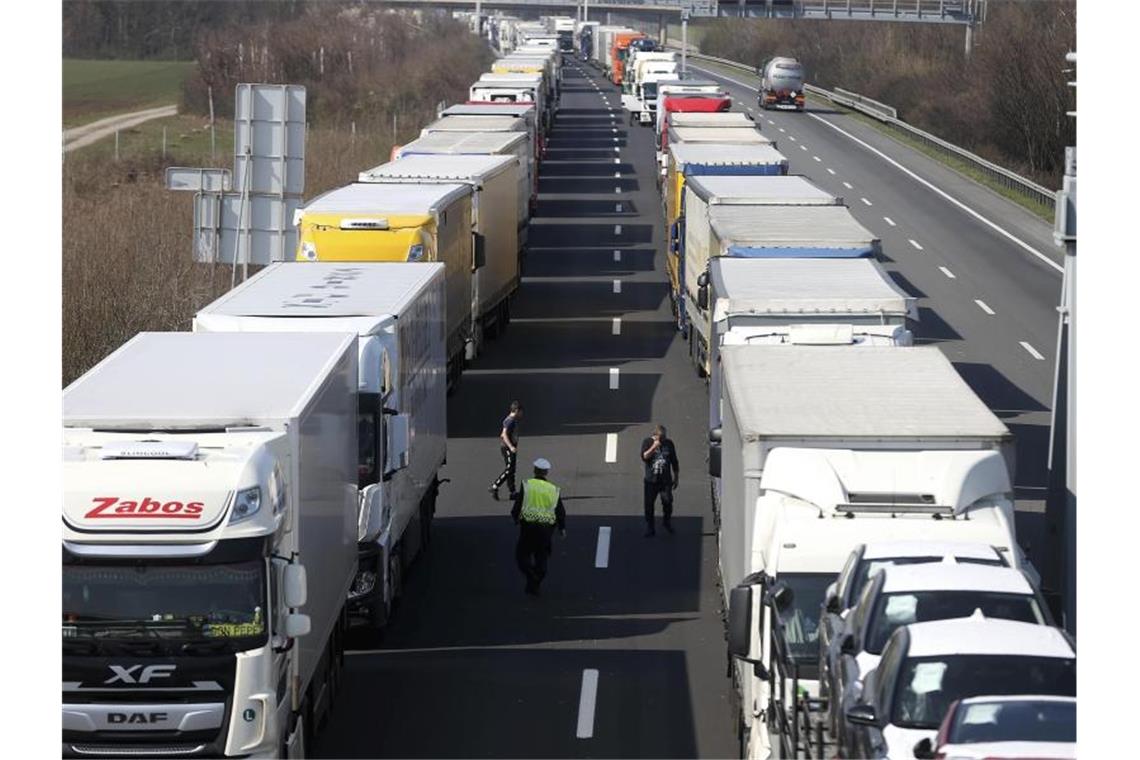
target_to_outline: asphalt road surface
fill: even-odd
[[[705,471],[707,391],[687,360],[686,345],[673,330],[662,258],[662,224],[651,129],[629,125],[616,89],[591,68],[566,62],[562,104],[540,172],[540,195],[522,282],[509,329],[470,366],[449,403],[449,458],[430,549],[412,568],[397,617],[377,647],[357,638],[346,662],[345,687],[316,749],[324,757],[724,757],[737,753],[716,574],[717,552]],[[858,220],[882,238],[888,272],[920,302],[918,342],[940,345],[967,381],[1017,436],[1018,534],[1038,569],[1049,569],[1041,519],[1060,273],[1026,247],[1059,262],[1046,225],[1014,205],[859,123],[813,103],[806,114],[757,111],[751,82],[719,75],[741,110],[751,110],[797,173],[844,198]],[[496,439],[508,403],[517,397],[526,407],[521,427],[520,476],[539,455],[551,460],[568,509],[568,537],[556,541],[549,575],[538,600],[527,596],[512,557],[516,537],[507,502],[493,502],[484,490],[501,466]],[[642,537],[640,442],[656,421],[667,425],[677,446],[682,472],[675,517],[676,536]]]
[[[627,126],[616,91],[597,72],[566,62],[562,102],[540,173],[540,195],[521,287],[509,327],[467,370],[449,404],[448,460],[430,548],[410,571],[403,602],[379,648],[354,650],[347,655],[344,688],[316,749],[325,757],[727,757],[736,753],[716,571],[717,550],[709,503],[705,458],[706,393],[672,327],[663,262],[661,205],[655,182],[652,130]],[[513,554],[517,531],[509,517],[510,504],[491,500],[485,489],[501,467],[496,436],[511,399],[524,403],[518,472],[526,478],[536,457],[548,457],[568,510],[568,537],[556,540],[541,598],[527,597]],[[682,465],[674,521],[677,534],[643,538],[641,442],[656,421],[669,427]],[[609,533],[608,553],[597,546],[602,533]]]

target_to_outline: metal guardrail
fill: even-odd
[[[805,91],[865,114],[882,122],[933,149],[943,154],[964,162],[998,184],[1050,209],[1055,210],[1056,192],[1034,182],[973,153],[899,119],[894,108],[849,91],[837,89],[833,91],[805,83]],[[754,67],[734,61],[692,52],[691,47],[687,55],[691,60],[711,62],[748,73],[755,76],[756,72]]]

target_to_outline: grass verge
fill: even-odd
[[[183,82],[196,64],[192,61],[148,61],[64,59],[62,69],[63,119],[65,127],[77,126],[106,116],[163,105],[178,103]]]

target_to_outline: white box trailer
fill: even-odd
[[[474,237],[473,285],[470,312],[474,335],[473,348],[466,357],[471,360],[482,348],[485,338],[497,336],[505,327],[509,317],[509,299],[517,291],[520,280],[521,249],[518,236],[519,221],[518,182],[519,162],[516,156],[490,155],[412,155],[360,173],[361,182],[400,183],[409,185],[463,183],[473,187],[472,213]]]
[[[708,207],[705,213],[694,202],[692,216],[686,215],[684,222],[683,280],[685,289],[682,299],[685,316],[700,349],[705,352],[705,363],[707,368],[708,318],[700,313],[697,301],[698,278],[706,271],[709,260],[719,256],[743,258],[864,258],[878,256],[881,242],[874,234],[857,222],[846,207],[838,205],[721,204]]]
[[[914,343],[911,329],[918,319],[916,299],[905,293],[891,280],[878,262],[868,259],[740,259],[721,257],[709,261],[707,284],[698,287],[698,304],[711,321],[705,329],[709,336],[709,429],[721,425],[720,351],[724,345],[785,345],[906,346]]]
[[[119,756],[138,752],[138,747],[199,747],[202,755],[276,757],[282,749],[295,754],[328,713],[327,689],[343,656],[346,599],[357,567],[357,336],[346,332],[319,334],[240,334],[140,333],[63,390],[63,752]]]
[[[1007,428],[980,401],[936,347],[724,346],[721,352],[724,424],[710,435],[710,474],[720,478],[719,530],[721,579],[729,615],[729,652],[737,657],[735,670],[746,758],[768,757],[771,747],[765,715],[774,699],[786,713],[800,695],[791,692],[794,669],[798,690],[818,694],[819,621],[826,588],[833,582],[856,544],[882,540],[972,541],[996,546],[1016,568],[1026,563],[1015,540],[1012,486],[1012,438]],[[777,662],[771,641],[779,636],[783,658]],[[779,674],[774,694],[767,679],[771,668]],[[744,662],[760,664],[759,673]]]
[[[543,74],[496,74],[486,73],[470,86],[469,97],[471,101],[494,103],[529,103],[535,106],[540,116],[541,127],[544,134],[549,132],[552,120],[552,100],[548,92]]]
[[[445,270],[442,263],[396,263],[318,264],[274,263],[198,312],[192,325],[195,332],[350,332],[358,336],[358,426],[368,433],[359,441],[359,470],[358,571],[349,598],[351,612],[362,616],[375,629],[385,625],[400,594],[404,569],[427,547],[438,488],[438,473],[446,458]]]
[[[670,116],[670,127],[686,128],[695,127],[750,127],[756,130],[760,130],[762,126],[746,114],[741,112],[723,111],[725,112],[677,112]]]
[[[447,107],[440,114],[441,118],[451,116],[483,116],[504,115],[520,117],[525,119],[527,123],[527,131],[530,136],[531,152],[536,166],[538,160],[542,158],[545,146],[542,132],[540,126],[540,116],[535,106],[529,103],[521,103],[517,104],[507,103],[468,102]],[[497,129],[477,131],[499,131]],[[532,172],[537,178],[537,171]]]
[[[453,388],[462,373],[465,356],[474,356],[476,334],[471,320],[474,285],[476,229],[473,207],[475,190],[470,183],[358,183],[327,192],[311,201],[299,212],[296,224],[300,227],[298,261],[369,262],[402,262],[437,261],[446,264],[446,330],[449,388]]]
[[[530,217],[536,202],[537,190],[537,169],[530,142],[525,133],[515,132],[474,132],[447,131],[443,132],[429,132],[422,137],[397,149],[394,160],[414,155],[512,155],[518,159],[518,234],[520,247],[525,247]]]
[[[677,144],[726,143],[768,145],[776,148],[776,142],[764,135],[753,125],[747,125],[680,127],[673,123],[668,130],[668,144],[672,145]]]

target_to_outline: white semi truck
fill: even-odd
[[[975,541],[994,546],[1019,568],[1025,561],[1015,540],[1012,488],[1012,438],[1007,428],[978,399],[936,347],[724,346],[722,350],[723,424],[710,432],[710,475],[720,479],[719,570],[726,603],[741,745],[744,757],[794,756],[788,746],[805,739],[794,710],[798,700],[818,696],[819,623],[824,596],[856,544],[885,540]]]
[[[360,562],[350,596],[350,613],[377,630],[386,625],[402,592],[405,569],[428,546],[439,484],[438,473],[446,458],[446,360],[444,336],[445,275],[442,263],[274,263],[200,311],[193,320],[195,332],[350,332],[358,335],[359,520],[357,536]]]
[[[172,756],[301,757],[326,714],[340,682],[348,594],[357,570],[357,338],[352,334],[245,334],[141,333],[71,384],[63,393],[64,496],[62,549],[63,754],[71,756]]]

